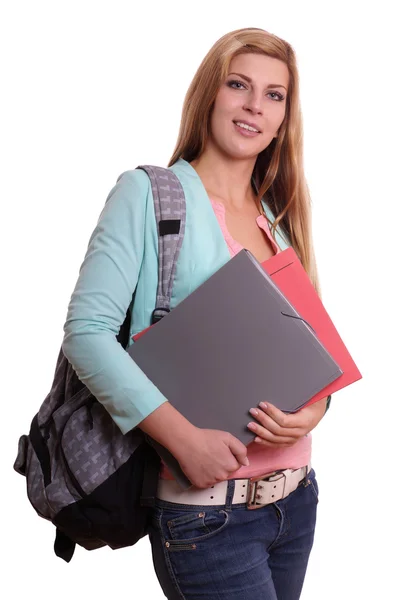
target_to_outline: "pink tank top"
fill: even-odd
[[[236,478],[244,478],[255,477],[259,475],[272,472],[276,470],[289,468],[297,469],[308,464],[311,457],[312,435],[308,434],[291,447],[278,449],[272,449],[266,448],[259,444],[253,442],[249,444],[247,454],[250,464],[249,466],[243,466],[233,473],[230,474],[229,479]],[[225,209],[223,204],[215,201],[210,198],[213,208],[223,234],[231,255],[231,257],[240,252],[243,248],[231,235],[227,229],[225,215]],[[265,233],[270,241],[275,254],[281,251],[271,234],[267,219],[263,215],[259,215],[256,219],[257,224]],[[160,473],[160,477],[166,479],[174,479],[166,467],[162,462]],[[248,417],[248,422],[251,420],[255,422],[257,421],[253,418]],[[268,399],[264,398],[265,403]]]

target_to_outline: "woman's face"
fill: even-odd
[[[211,139],[213,144],[224,154],[232,158],[242,159],[255,157],[268,146],[277,133],[285,115],[289,73],[286,64],[279,60],[268,56],[256,54],[242,54],[235,57],[231,62],[227,78],[219,90],[216,98],[211,117]]]

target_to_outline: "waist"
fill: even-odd
[[[258,508],[285,498],[299,486],[308,475],[311,469],[311,463],[297,469],[288,469],[262,474],[256,477],[232,479],[234,488],[231,504],[246,504],[247,508],[252,509]],[[179,504],[201,506],[226,505],[228,490],[230,486],[229,480],[219,482],[208,488],[203,489],[192,486],[184,491],[175,480],[158,479],[157,498],[168,502]]]

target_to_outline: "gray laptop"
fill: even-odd
[[[247,411],[262,401],[269,401],[285,412],[294,412],[330,383],[342,375],[342,370],[320,342],[311,328],[300,316],[252,254],[243,249],[127,349],[128,353],[177,410],[198,427],[229,431],[246,445],[253,440],[254,435],[246,426],[252,418]]]

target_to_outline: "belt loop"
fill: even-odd
[[[232,502],[234,494],[235,488],[235,481],[234,479],[230,479],[227,484],[227,488],[226,499],[225,508],[228,512],[232,510]]]
[[[311,471],[311,466],[309,465],[307,465],[306,470],[306,474],[304,478],[303,479],[303,483],[304,487],[307,487],[310,483],[310,479],[309,475]]]

